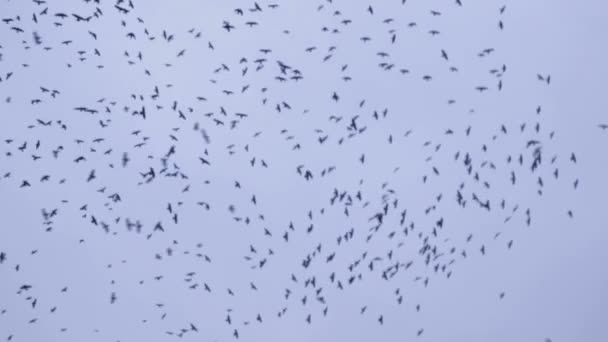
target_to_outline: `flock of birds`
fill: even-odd
[[[482,47],[474,54],[440,45],[440,36],[451,40],[443,18],[468,11],[467,0],[435,1],[411,4],[412,0],[391,1],[403,12],[389,11],[381,4],[327,0],[298,5],[267,1],[243,1],[222,18],[200,19],[205,27],[176,31],[142,15],[133,0],[86,0],[75,3],[34,0],[30,3],[9,1],[1,5],[0,88],[2,117],[17,116],[22,127],[10,124],[1,126],[0,192],[42,198],[51,193],[63,199],[23,211],[41,213],[41,235],[69,232],[62,237],[81,247],[99,239],[110,250],[115,240],[136,237],[131,253],[146,257],[149,275],[137,283],[141,291],[157,291],[156,317],[140,317],[142,326],[159,328],[168,339],[204,335],[211,325],[222,331],[218,340],[247,339],[250,326],[290,317],[307,327],[332,315],[332,304],[344,297],[357,305],[357,315],[378,325],[399,321],[374,301],[353,294],[357,287],[385,297],[403,310],[424,311],[421,301],[409,293],[451,278],[461,262],[514,248],[514,230],[535,224],[534,199],[558,185],[576,191],[580,181],[575,175],[577,153],[553,148],[558,135],[544,119],[542,102],[526,110],[521,121],[499,116],[475,125],[481,111],[476,102],[495,102],[510,84],[509,69],[495,46]],[[20,341],[20,333],[2,324],[3,316],[22,315],[31,329],[59,312],[73,289],[68,278],[53,298],[41,296],[42,283],[32,283],[22,275],[34,258],[44,259],[44,239],[29,251],[9,252],[5,241],[0,242],[0,278],[17,282],[13,292],[0,294],[0,330],[7,341]],[[193,316],[180,323],[167,323],[175,308],[154,285],[169,281],[173,291],[211,296],[226,304],[214,320],[204,322]],[[104,270],[112,279],[99,295],[107,306],[120,306],[132,294],[119,288],[129,275],[115,262]],[[500,4],[489,14],[492,23],[485,28],[497,43],[508,26],[508,7]],[[421,108],[404,114],[404,102],[431,101],[437,110],[449,112],[456,118],[449,126]],[[46,84],[20,83],[36,66],[63,74]],[[408,65],[400,53],[412,54],[412,40],[428,53],[428,64]],[[551,75],[543,71],[525,78],[542,90],[551,86]],[[323,37],[317,44],[303,44],[310,32],[299,33],[301,20]],[[479,221],[501,222],[490,232],[460,225],[463,219],[472,224]],[[376,82],[385,79],[417,93],[405,96]],[[442,98],[441,82],[454,82],[458,96]],[[405,117],[425,117],[434,124],[404,126]],[[176,258],[186,273],[169,268],[160,275],[160,265]],[[409,324],[413,339],[433,328]],[[67,319],[56,331],[67,336],[74,328]],[[566,220],[575,217],[574,209],[565,206],[561,214]],[[86,77],[89,84],[69,84],[71,78]],[[95,77],[111,77],[116,84],[98,83]],[[300,6],[309,12],[294,14],[289,7]],[[5,305],[20,302],[31,311]],[[407,11],[418,5],[417,20]],[[280,306],[250,304],[268,301]]]

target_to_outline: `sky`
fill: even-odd
[[[602,83],[607,73],[601,36],[608,28],[602,1],[454,1],[257,1],[206,1],[54,2],[0,1],[0,106],[0,309],[0,339],[15,341],[234,341],[273,341],[608,341],[604,317],[608,317],[608,288],[605,196],[608,134]],[[541,163],[532,171],[535,148],[541,148]]]

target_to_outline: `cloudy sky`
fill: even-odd
[[[0,215],[0,338],[15,341],[232,341],[281,341],[580,341],[607,341],[608,295],[606,212],[605,202],[608,131],[598,126],[608,121],[601,83],[607,74],[601,35],[608,30],[603,2],[527,1],[407,0],[375,1],[139,1],[117,3],[109,1],[0,1]]]

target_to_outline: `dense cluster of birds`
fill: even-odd
[[[369,3],[330,0],[299,4],[268,1],[243,1],[220,18],[202,16],[196,27],[182,31],[170,28],[179,24],[147,18],[133,0],[86,0],[72,3],[37,0],[2,3],[0,65],[1,116],[19,118],[1,127],[0,196],[14,190],[32,198],[53,195],[61,200],[22,210],[29,213],[41,213],[39,235],[61,234],[79,247],[98,239],[109,250],[117,240],[132,238],[133,247],[123,260],[105,265],[103,292],[91,294],[104,298],[105,305],[120,306],[132,293],[120,287],[130,275],[124,270],[132,255],[144,256],[147,276],[135,285],[156,295],[156,316],[139,318],[144,329],[154,326],[170,339],[206,334],[209,326],[220,327],[219,340],[246,339],[251,326],[292,317],[305,327],[332,315],[332,304],[346,298],[357,305],[357,315],[383,326],[399,320],[371,297],[358,296],[356,291],[372,291],[405,310],[423,311],[421,301],[411,293],[452,277],[462,261],[514,248],[516,231],[535,223],[534,203],[558,185],[577,191],[576,153],[554,148],[558,135],[545,120],[540,102],[511,117],[492,114],[506,89],[519,87],[498,47],[486,46],[474,51],[450,47],[450,32],[444,18],[468,12],[467,0],[418,2],[404,0]],[[52,298],[41,294],[45,284],[29,282],[23,268],[34,267],[30,258],[43,258],[47,247],[42,238],[32,250],[16,252],[0,241],[0,279],[15,281],[15,292],[0,294],[0,329],[7,341],[19,341],[20,332],[2,325],[2,316],[21,315],[31,329],[59,312],[73,289],[68,277]],[[217,297],[226,307],[207,308],[216,318],[204,321],[194,316],[180,322],[169,321],[175,307],[159,283],[166,283],[175,292]],[[486,14],[492,20],[484,27],[497,46],[508,27],[508,7],[501,4]],[[522,78],[542,90],[551,86],[552,76],[545,71]],[[14,294],[32,310],[1,306]],[[57,70],[63,77],[30,76],[36,68]],[[431,329],[408,322],[413,339]],[[571,219],[575,211],[567,204],[555,214]],[[75,328],[65,319],[56,331],[67,335]],[[407,104],[419,101],[430,106],[408,110]],[[421,64],[406,57],[420,53],[427,62]],[[435,111],[448,112],[455,119],[444,121]],[[315,43],[310,42],[311,30],[322,37]],[[483,222],[492,222],[492,229],[477,229]],[[497,293],[497,301],[506,296],[504,290]],[[40,85],[22,80],[39,79]],[[87,81],[74,85],[79,76]]]

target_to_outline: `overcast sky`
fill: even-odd
[[[110,1],[36,2],[0,0],[0,211],[0,339],[26,341],[232,341],[236,330],[241,341],[605,341],[608,304],[606,177],[608,131],[597,126],[608,122],[603,84],[607,72],[602,43],[608,28],[604,2],[522,1],[421,0],[280,2],[254,1],[138,1],[116,4]],[[541,163],[532,171],[535,148],[542,152]]]

